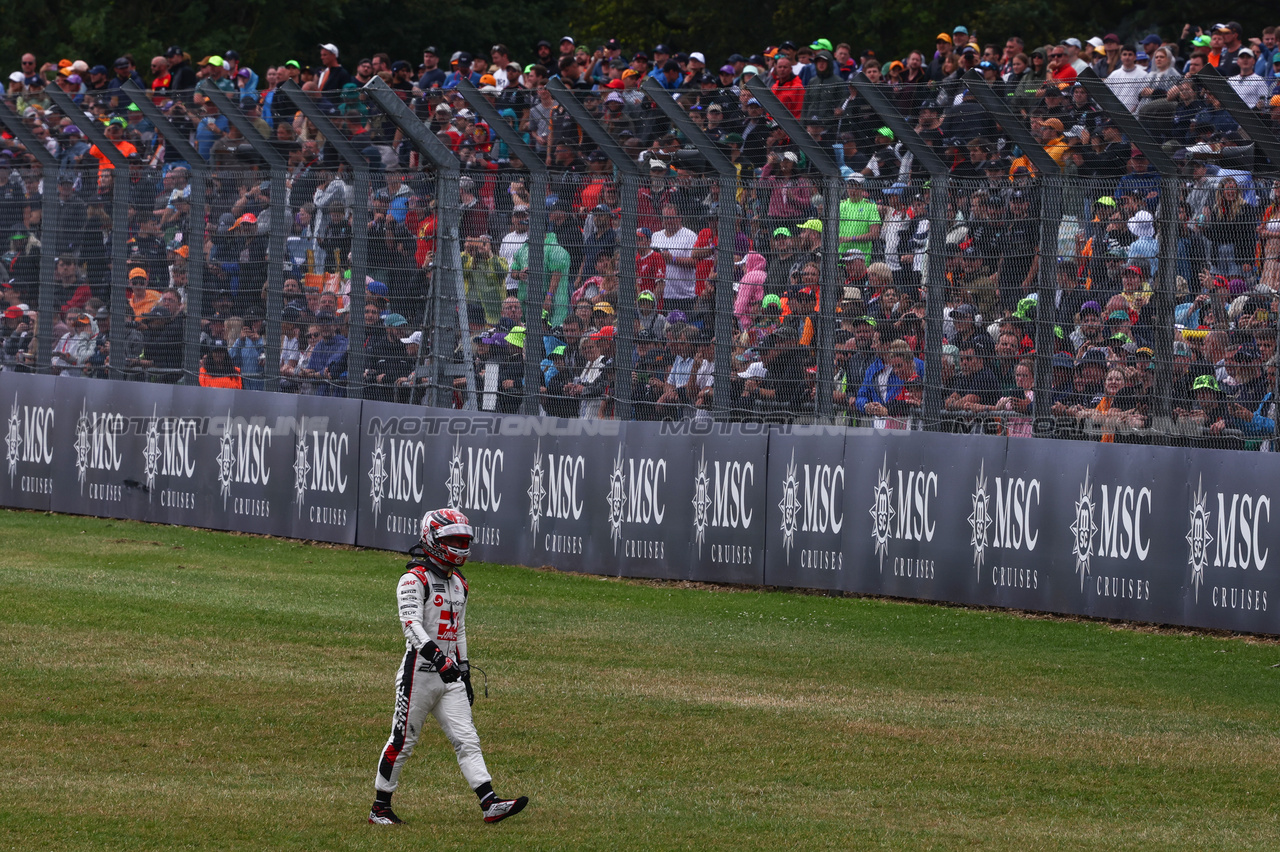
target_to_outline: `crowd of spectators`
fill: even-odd
[[[723,408],[742,416],[810,417],[817,407],[817,372],[835,376],[832,404],[842,422],[919,429],[925,391],[926,283],[932,263],[945,268],[941,415],[964,429],[979,417],[1012,435],[1040,434],[1032,420],[1037,324],[1051,326],[1055,433],[1105,440],[1145,440],[1156,397],[1172,400],[1173,419],[1159,428],[1198,440],[1228,435],[1255,447],[1274,434],[1276,293],[1280,285],[1280,183],[1269,179],[1270,163],[1196,74],[1219,74],[1272,131],[1280,129],[1280,51],[1273,26],[1253,36],[1230,22],[1127,41],[1110,32],[1042,45],[983,43],[962,25],[939,33],[933,49],[890,58],[821,39],[713,61],[663,45],[625,54],[616,39],[596,47],[540,40],[520,63],[504,44],[474,54],[427,48],[413,60],[379,54],[350,61],[335,44],[320,45],[315,58],[252,70],[234,50],[194,60],[175,45],[143,66],[128,54],[107,65],[23,56],[4,99],[28,133],[0,139],[0,235],[7,241],[0,350],[5,368],[103,376],[112,365],[134,379],[420,402],[429,396],[432,357],[447,360],[454,404],[511,412],[534,394],[548,415],[616,417],[621,395],[640,419],[703,417]],[[1043,190],[1033,162],[977,102],[964,77],[975,70],[1008,102],[1067,177],[1055,257],[1040,253]],[[950,169],[944,254],[929,254],[929,176],[848,81],[857,73],[876,84]],[[462,164],[457,210],[441,208],[435,178],[404,134],[359,91],[376,76],[396,91]],[[721,189],[696,145],[666,119],[639,85],[654,79],[737,168],[734,269],[717,267]],[[1170,199],[1146,157],[1076,78],[1090,67],[1178,163],[1180,194]],[[745,86],[753,78],[768,86],[815,144],[831,148],[844,180],[838,221],[823,221],[825,183],[805,152]],[[279,91],[287,80],[297,84],[371,166],[367,222],[354,219],[356,182],[329,139]],[[456,90],[467,78],[551,171],[548,197],[532,198],[527,168]],[[132,80],[211,166],[203,210],[192,209],[193,169],[120,88]],[[557,78],[645,175],[631,188],[546,85]],[[466,347],[435,352],[445,318],[431,314],[433,293],[461,276]],[[715,387],[716,288],[732,288],[734,338],[728,388]],[[109,346],[113,244],[128,242],[128,330]],[[530,209],[546,204],[545,301],[528,304]],[[278,370],[266,371],[269,266],[284,264]],[[283,193],[289,213],[285,257],[270,256],[271,199]],[[837,305],[834,349],[818,352],[816,326],[823,298]],[[538,388],[526,387],[525,342],[535,334],[544,343]],[[823,282],[823,232],[837,228],[839,280]],[[1177,207],[1178,231],[1161,252],[1155,226],[1165,203]],[[123,177],[84,130],[91,124],[129,161]],[[634,305],[621,305],[622,252],[634,247]],[[258,148],[269,143],[288,160],[284,186],[272,179]],[[618,328],[632,322],[636,349],[625,366],[614,362]],[[351,287],[364,287],[363,340],[352,341]],[[1052,306],[1037,304],[1037,280],[1050,264],[1059,283]],[[368,273],[362,285],[351,282],[352,242],[367,246]],[[1154,387],[1156,352],[1171,353],[1173,387]],[[1154,298],[1161,261],[1173,267],[1171,303]],[[201,316],[187,317],[189,275],[202,280]],[[35,340],[48,326],[53,364],[35,364]],[[118,233],[111,202],[128,195],[128,233]],[[226,111],[237,110],[266,141],[248,142]],[[182,370],[198,322],[200,374]],[[40,287],[55,292],[56,315],[37,317]],[[452,258],[437,237],[456,222],[460,249]],[[622,206],[635,205],[636,234],[619,234]],[[43,228],[45,202],[57,199],[58,228]],[[48,171],[27,145],[40,144],[59,166]],[[41,256],[54,254],[54,280],[41,281]],[[349,375],[348,354],[361,351],[364,375]],[[48,90],[65,93],[76,109],[60,110]],[[202,79],[224,93],[215,99],[194,90]]]

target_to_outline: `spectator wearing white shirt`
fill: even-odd
[[[1107,85],[1130,112],[1135,112],[1141,92],[1146,86],[1148,72],[1136,64],[1137,53],[1133,44],[1126,44],[1121,47],[1120,55],[1121,65],[1112,71],[1106,78]]]
[[[1254,71],[1256,60],[1253,50],[1246,47],[1240,49],[1236,57],[1236,61],[1239,73],[1228,78],[1228,82],[1231,87],[1241,98],[1250,109],[1254,109],[1269,96],[1269,87],[1265,79]]]
[[[663,305],[665,311],[680,310],[687,314],[692,310],[695,300],[695,269],[697,261],[690,256],[698,235],[683,226],[681,216],[677,207],[667,203],[662,210],[663,230],[655,232],[651,239],[651,246],[661,254],[666,263],[666,271]]]

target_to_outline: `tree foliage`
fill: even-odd
[[[554,41],[568,33],[592,46],[617,36],[629,53],[665,42],[682,51],[702,50],[713,63],[736,51],[748,55],[787,38],[801,44],[821,37],[852,44],[855,55],[870,47],[882,59],[899,57],[914,47],[931,52],[936,34],[962,24],[975,31],[980,41],[1000,43],[1015,33],[1032,45],[1111,32],[1136,40],[1152,30],[1176,39],[1184,23],[1213,24],[1201,7],[1186,0],[1149,4],[1131,0],[1004,0],[960,5],[942,0],[899,0],[893,3],[841,0],[819,5],[801,0],[670,0],[661,4],[638,0],[559,3],[548,0],[470,0],[464,3],[430,3],[425,0],[307,0],[244,0],[231,4],[197,0],[181,3],[156,0],[8,0],[0,36],[0,59],[15,69],[21,52],[32,51],[41,62],[66,57],[109,65],[119,55],[130,52],[144,69],[147,58],[176,43],[196,58],[234,48],[250,66],[278,64],[290,58],[315,65],[319,42],[335,42],[349,67],[356,57],[382,51],[417,63],[427,43],[445,50],[487,51],[493,43],[507,43],[515,59],[529,61],[538,38]],[[1250,34],[1271,22],[1260,7],[1234,11]]]

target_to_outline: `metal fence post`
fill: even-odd
[[[368,205],[370,190],[369,168],[365,158],[319,109],[307,94],[289,80],[278,89],[320,132],[343,160],[352,168],[354,175],[354,197],[351,214],[353,219],[350,265],[351,277],[350,296],[350,333],[347,356],[347,389],[357,388],[362,397],[365,365],[364,340],[365,336],[364,307],[366,290]]]
[[[146,92],[130,81],[122,88],[165,140],[165,144],[174,148],[186,163],[190,176],[192,223],[194,228],[197,210],[201,224],[199,239],[194,241],[191,234],[186,235],[188,251],[188,285],[186,294],[187,314],[187,327],[184,331],[184,374],[198,376],[200,353],[200,322],[203,304],[204,259],[203,254],[206,188],[210,170],[207,163],[191,145],[186,135],[180,132],[151,101]],[[267,369],[274,375],[270,353],[269,339]],[[272,319],[268,316],[268,335]],[[278,341],[278,323],[275,331]],[[194,259],[190,256],[193,251],[196,255]]]
[[[1272,173],[1280,172],[1280,143],[1270,125],[1245,103],[1225,79],[1215,71],[1207,69],[1192,76],[1193,81],[1209,90],[1236,121],[1247,135],[1265,155]],[[1271,390],[1275,399],[1280,399],[1280,371],[1277,371],[1277,379]],[[1280,340],[1280,315],[1276,320],[1275,329]],[[1280,434],[1280,423],[1277,423],[1277,434]]]
[[[57,186],[60,165],[57,159],[45,149],[11,109],[9,102],[0,99],[0,121],[41,165],[44,177],[44,188],[41,199],[41,240],[42,244],[37,299],[36,353],[33,371],[37,373],[51,373],[53,315],[56,311],[55,296],[53,289],[56,257],[51,241],[58,239],[60,219]]]
[[[970,91],[1012,141],[1017,144],[1031,161],[1039,175],[1042,191],[1040,195],[1039,262],[1037,278],[1037,307],[1034,340],[1035,348],[1034,397],[1033,414],[1036,419],[1050,418],[1052,406],[1052,358],[1056,344],[1050,309],[1056,296],[1057,284],[1057,244],[1062,215],[1063,184],[1060,166],[1032,135],[1021,119],[1009,106],[1006,99],[995,91],[976,70],[971,70],[963,77]]]
[[[628,157],[621,147],[558,79],[551,79],[546,87],[557,101],[609,159],[622,186],[619,196],[622,208],[618,245],[619,255],[619,280],[617,316],[615,331],[614,383],[615,415],[616,419],[630,419],[632,415],[632,385],[630,381],[630,368],[634,360],[634,340],[636,317],[636,234],[638,214],[636,202],[640,172],[637,164]]]
[[[799,148],[823,177],[823,196],[824,202],[820,277],[822,294],[816,331],[817,369],[815,388],[815,417],[820,422],[830,422],[834,414],[834,350],[835,310],[841,284],[838,271],[840,208],[843,179],[831,151],[815,142],[770,89],[756,77],[746,82],[746,87],[775,122],[786,132],[792,143]]]
[[[265,327],[266,337],[264,375],[264,388],[274,389],[278,378],[281,342],[280,322],[283,303],[284,262],[290,221],[286,184],[287,178],[287,161],[273,145],[259,133],[255,125],[239,111],[238,102],[205,80],[197,87],[201,93],[217,103],[220,111],[239,132],[244,139],[269,166],[272,188],[270,200],[270,225],[267,255],[267,291]]]
[[[924,392],[922,402],[922,417],[926,429],[934,431],[943,429],[941,414],[943,400],[942,376],[943,312],[947,284],[945,262],[950,183],[950,171],[940,157],[926,144],[881,91],[861,73],[857,73],[850,81],[858,93],[903,143],[930,175],[928,263],[926,282],[925,351]]]
[[[169,145],[173,145],[185,159],[190,176],[191,201],[190,205],[191,215],[190,228],[184,236],[188,250],[187,266],[189,282],[184,294],[187,316],[184,332],[183,371],[188,376],[198,376],[200,356],[200,321],[203,310],[203,289],[205,265],[203,254],[206,224],[206,199],[210,170],[208,164],[189,143],[185,135],[179,132],[150,101],[145,93],[130,82],[124,90],[132,95],[135,89],[138,95],[132,98],[144,115],[150,120]]]
[[[1177,197],[1180,191],[1178,167],[1153,134],[1124,106],[1101,78],[1090,68],[1086,68],[1077,78],[1104,112],[1142,153],[1161,178],[1160,200],[1156,215],[1159,269],[1152,295],[1153,313],[1164,328],[1173,330],[1176,284],[1175,266],[1178,231]],[[1151,417],[1152,425],[1168,433],[1173,432],[1172,405],[1168,392],[1173,383],[1173,343],[1171,334],[1156,334],[1153,344],[1156,370],[1155,387],[1165,389],[1166,393],[1154,395]]]
[[[535,415],[540,411],[541,399],[537,389],[541,387],[542,378],[541,363],[546,356],[543,335],[532,331],[544,327],[541,308],[546,296],[547,282],[545,271],[545,238],[547,230],[547,212],[545,203],[533,203],[529,211],[528,262],[526,292],[526,303],[522,307],[526,333],[524,355],[524,398],[522,402],[522,414]],[[458,90],[464,99],[530,172],[530,200],[545,199],[548,191],[548,169],[524,141],[522,135],[505,120],[483,94],[467,80],[459,80]]]
[[[446,259],[437,263],[431,289],[432,309],[429,313],[430,321],[437,324],[434,330],[428,328],[428,312],[424,311],[423,332],[431,341],[433,404],[439,407],[450,407],[452,403],[452,381],[446,381],[452,374],[446,370],[446,358],[460,345],[463,363],[461,377],[465,379],[464,409],[473,410],[478,406],[472,366],[471,340],[468,330],[468,307],[461,265],[461,251],[459,243],[459,188],[460,172],[457,158],[406,106],[395,91],[375,76],[364,88],[387,117],[437,170],[437,257]],[[455,302],[448,331],[441,323],[446,315],[444,297],[447,288],[454,290]]]
[[[51,88],[46,93],[65,115],[77,117],[77,126],[85,135],[107,158],[114,168],[112,192],[112,217],[110,307],[111,327],[109,331],[110,349],[116,353],[124,351],[125,329],[125,306],[127,302],[128,242],[130,233],[129,212],[130,161],[109,141],[96,121],[91,119],[64,93]],[[118,357],[113,359],[107,375],[118,380],[122,375]],[[191,321],[188,317],[184,340],[184,355],[189,342]]]
[[[716,415],[718,419],[725,417],[731,409],[728,393],[732,376],[732,355],[735,326],[733,313],[734,293],[732,285],[735,278],[734,253],[739,211],[736,198],[738,179],[737,169],[716,143],[691,120],[686,112],[677,106],[669,91],[664,89],[653,78],[647,78],[641,87],[663,114],[677,126],[707,160],[718,175],[720,199],[717,214],[717,251],[715,305],[715,345],[714,386],[721,390],[714,394]]]

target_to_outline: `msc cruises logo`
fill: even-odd
[[[530,530],[534,533],[538,533],[542,512],[543,502],[546,495],[545,484],[545,474],[542,464],[542,457],[539,438],[536,449],[533,464],[530,471],[530,485],[526,493],[530,499],[529,512]]]
[[[1204,574],[1209,562],[1209,547],[1213,540],[1213,536],[1209,531],[1211,514],[1207,507],[1209,498],[1203,490],[1202,475],[1198,481],[1197,489],[1190,511],[1190,526],[1186,537],[1189,547],[1188,563],[1192,568],[1192,577],[1197,603],[1199,589],[1204,582]]]
[[[1087,466],[1085,480],[1081,485],[1079,497],[1075,504],[1074,519],[1070,527],[1073,537],[1073,552],[1076,562],[1075,569],[1080,577],[1081,591],[1083,591],[1086,574],[1090,574],[1090,564],[1094,549],[1094,539],[1099,531],[1094,520],[1095,503],[1093,497],[1093,485],[1090,480],[1089,471]]]
[[[12,486],[21,452],[23,440],[22,435],[22,425],[16,392],[7,425],[6,442],[6,459]]]
[[[626,478],[621,445],[619,445],[618,452],[610,479],[610,488],[607,496],[608,516],[611,537],[613,541],[615,555],[622,532],[622,526],[626,501]]]
[[[989,509],[989,501],[990,495],[987,489],[988,480],[985,474],[985,459],[980,465],[980,471],[976,478],[975,490],[971,497],[972,512],[968,518],[972,531],[971,544],[974,550],[974,565],[980,582],[983,563],[987,548],[987,534],[992,521]]]
[[[886,452],[878,478],[874,493],[874,499],[870,514],[873,520],[872,535],[879,560],[880,571],[883,572],[883,561],[888,549],[888,544],[892,534],[892,522],[896,514],[893,503],[893,490],[887,464],[887,454]]]
[[[445,482],[447,494],[447,506],[452,509],[459,509],[463,501],[466,486],[460,441],[456,439],[449,467],[449,475]]]
[[[379,515],[388,477],[387,468],[387,458],[384,448],[384,436],[379,432],[375,447],[371,455],[371,463],[368,475],[371,484],[370,488],[371,508],[375,524]]]
[[[692,503],[694,509],[693,524],[700,559],[709,523],[709,510],[713,502],[711,495],[711,481],[707,475],[707,463],[705,459],[705,445],[697,468],[694,486],[694,495]]]
[[[799,528],[800,510],[802,506],[798,496],[800,486],[797,476],[798,468],[795,461],[793,449],[783,484],[783,496],[778,505],[781,511],[781,530],[783,534],[783,543],[787,553],[788,564],[791,550],[794,543],[794,537]]]

